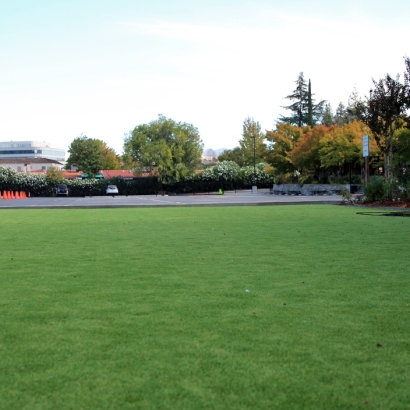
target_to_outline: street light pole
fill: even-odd
[[[252,139],[253,137],[254,143],[254,166],[253,183],[252,192],[256,192],[257,187],[256,186],[256,136],[251,136]]]

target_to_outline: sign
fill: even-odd
[[[367,134],[363,136],[363,157],[368,157],[369,155],[369,138]]]

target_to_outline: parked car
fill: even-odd
[[[56,195],[59,196],[68,196],[68,188],[66,184],[58,184],[56,187]]]
[[[114,196],[119,194],[119,193],[118,189],[116,185],[108,185],[106,189],[106,193],[107,195],[111,195]]]

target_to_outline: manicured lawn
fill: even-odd
[[[356,215],[358,208],[304,205],[296,206],[73,210],[0,210],[0,409],[135,409],[408,409],[410,405],[410,297],[409,238],[410,218]]]

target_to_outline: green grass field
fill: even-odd
[[[410,409],[410,303],[409,234],[410,218],[357,215],[358,208],[304,205],[298,206],[169,208],[161,209],[0,210],[0,409],[6,409]]]

